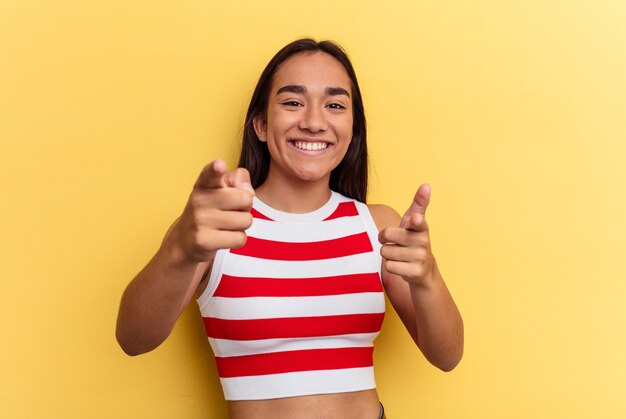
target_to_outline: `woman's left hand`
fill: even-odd
[[[434,273],[435,264],[431,249],[428,225],[425,218],[425,214],[430,200],[431,190],[429,184],[423,184],[419,188],[411,205],[402,218],[399,227],[382,229],[379,234],[379,240],[382,245],[381,254],[385,260],[384,265],[386,270],[390,273],[398,275],[411,284],[420,285],[426,285],[431,281]]]

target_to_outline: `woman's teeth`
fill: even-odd
[[[323,150],[327,148],[328,144],[329,143],[323,142],[313,142],[295,141],[294,144],[296,148],[304,150],[311,151]]]

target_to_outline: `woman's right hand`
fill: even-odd
[[[169,237],[173,244],[181,250],[186,260],[190,262],[205,262],[210,260],[217,249],[232,248],[238,248],[244,245],[247,237],[245,231],[251,224],[253,219],[250,211],[254,194],[254,190],[251,185],[249,173],[246,169],[238,168],[228,171],[226,164],[223,160],[215,160],[204,167],[196,182],[183,212],[171,230]]]
[[[136,355],[150,351],[162,343],[170,333],[176,321],[193,296],[217,249],[242,247],[247,237],[245,231],[252,223],[251,207],[254,194],[248,171],[244,169],[227,170],[225,161],[217,160],[205,166],[196,182],[183,212],[168,231],[160,249],[145,267],[140,271],[126,288],[121,300],[115,336],[123,350],[130,355]]]

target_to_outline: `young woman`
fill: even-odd
[[[445,371],[453,370],[463,355],[463,328],[461,316],[440,274],[430,247],[429,230],[425,215],[430,197],[430,186],[421,185],[403,218],[386,205],[365,205],[367,186],[367,154],[364,110],[356,76],[347,55],[336,44],[303,39],[285,46],[270,62],[260,77],[247,114],[239,168],[229,170],[221,159],[207,165],[198,178],[183,213],[172,225],[156,255],[128,286],[121,301],[116,336],[124,351],[132,356],[152,350],[166,339],[186,305],[196,296],[215,357],[232,419],[279,418],[381,418],[384,414],[375,389],[372,358],[373,341],[380,329],[385,311],[384,291],[420,350],[432,364]]]

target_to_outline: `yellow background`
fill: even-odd
[[[420,182],[430,182],[434,191],[428,214],[435,254],[466,322],[465,358],[453,373],[442,373],[425,363],[393,313],[388,315],[376,349],[377,381],[390,418],[626,418],[625,250],[626,246],[626,4],[622,1],[412,1],[268,2],[184,1],[1,1],[0,6],[0,166],[2,201],[0,208],[0,272],[1,278],[0,417],[14,418],[222,418],[227,411],[195,304],[186,311],[169,340],[154,352],[133,359],[124,355],[115,342],[114,329],[118,301],[126,284],[154,253],[171,221],[179,214],[201,166],[219,156],[236,163],[243,116],[256,80],[267,61],[284,44],[303,35],[337,40],[348,50],[359,75],[368,117],[372,173],[370,202],[385,202],[403,213]]]

